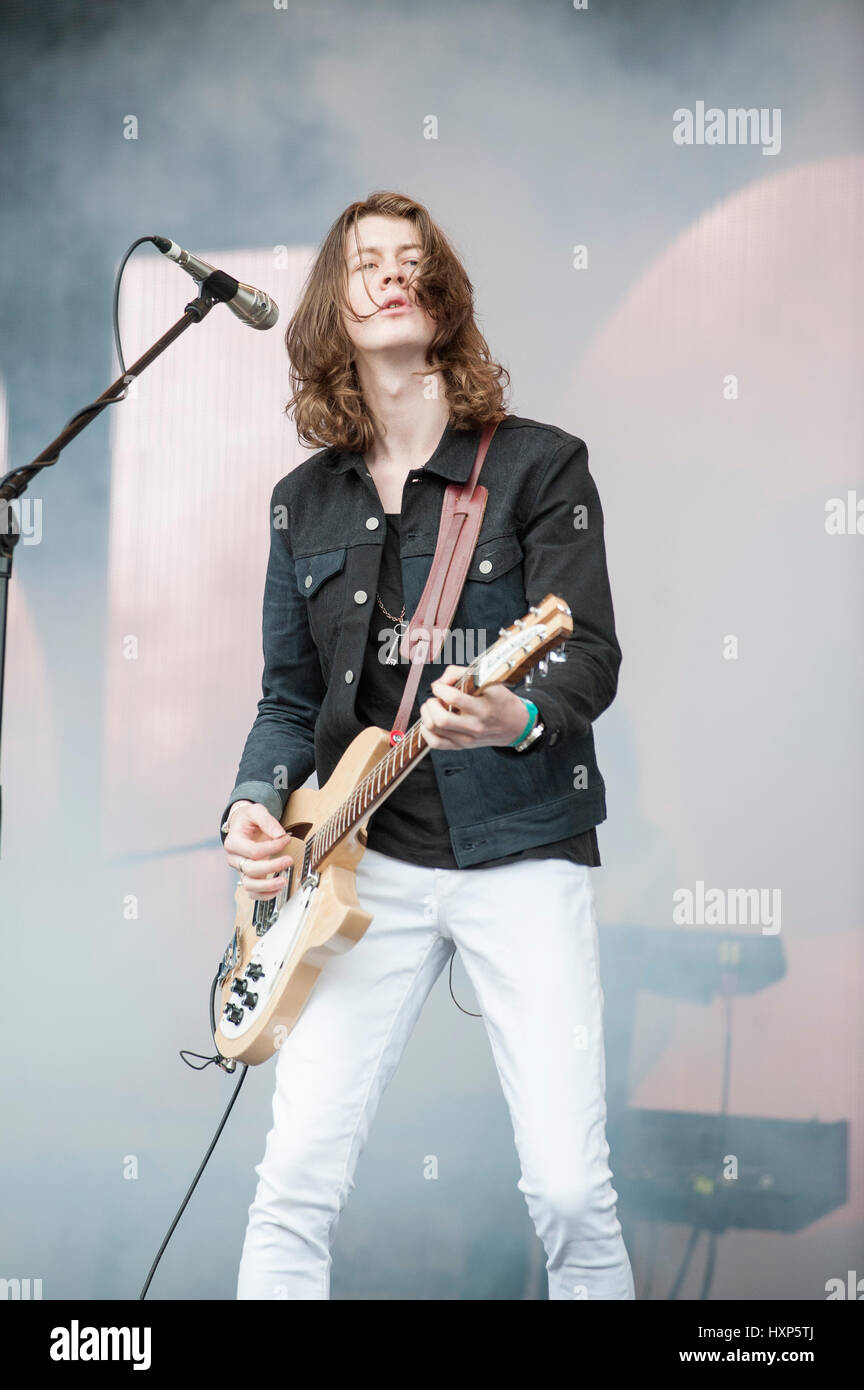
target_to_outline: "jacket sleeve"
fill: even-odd
[[[282,485],[277,484],[270,501],[270,548],[263,602],[263,678],[257,716],[245,743],[234,786],[221,819],[220,826],[233,802],[242,799],[263,803],[279,819],[290,794],[304,783],[315,767],[314,731],[325,689],[318,653],[309,628],[306,600],[297,587]]]
[[[565,643],[566,661],[549,660],[547,675],[536,670],[530,687],[523,682],[512,687],[515,693],[535,701],[546,734],[521,754],[507,747],[495,750],[506,756],[525,757],[570,735],[584,736],[614,698],[622,656],[615,630],[614,613],[606,562],[603,517],[598,491],[588,469],[588,452],[584,442],[572,436],[556,450],[541,474],[520,538],[523,547],[525,591],[529,605],[538,603],[550,592],[562,597],[570,607],[574,630]]]

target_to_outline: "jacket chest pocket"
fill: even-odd
[[[341,548],[295,559],[295,573],[298,590],[307,600],[307,611],[311,633],[323,659],[331,654],[343,619],[347,548]]]
[[[305,597],[311,598],[318,594],[328,581],[344,571],[346,556],[346,548],[339,549],[295,559],[295,569],[298,588]]]
[[[522,547],[516,534],[512,533],[481,542],[475,549],[466,577],[466,582],[492,583],[521,564],[523,553]]]
[[[476,548],[467,572],[465,584],[457,611],[464,626],[486,630],[486,644],[495,640],[500,627],[509,625],[524,614],[526,606],[523,569],[523,550],[517,534],[512,533],[480,542]]]

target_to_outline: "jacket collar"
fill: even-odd
[[[424,466],[423,471],[436,473],[451,482],[464,483],[470,475],[482,431],[478,428],[467,430],[455,429],[449,421],[436,448]],[[352,467],[361,472],[365,471],[365,464],[361,454],[332,447],[321,456],[319,461],[334,473],[343,473]]]

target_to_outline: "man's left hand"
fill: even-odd
[[[432,749],[458,749],[487,746],[507,746],[517,738],[526,725],[528,714],[525,702],[503,684],[492,685],[479,695],[467,694],[453,686],[468,667],[451,665],[446,668],[441,677],[432,683],[433,695],[422,704],[420,714],[424,738]]]

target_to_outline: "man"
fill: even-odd
[[[620,661],[606,567],[601,509],[582,441],[557,428],[507,414],[502,402],[505,371],[493,361],[474,319],[472,286],[452,246],[421,205],[396,193],[378,193],[346,209],[327,234],[286,335],[294,392],[289,404],[302,442],[323,447],[276,485],[271,504],[271,546],[265,591],[263,693],[223,821],[226,856],[252,898],[271,899],[283,885],[288,838],[279,821],[287,798],[315,769],[322,786],[352,738],[367,724],[391,729],[409,668],[393,640],[413,614],[429,572],[446,485],[468,479],[484,425],[499,421],[479,481],[489,491],[480,534],[451,631],[464,643],[460,661],[430,661],[424,669],[412,721],[419,717],[431,751],[372,816],[357,879],[358,901],[374,918],[358,945],[327,963],[300,1018],[278,1053],[273,1115],[241,1258],[238,1298],[328,1299],[332,1237],[376,1110],[433,983],[458,947],[478,999],[512,1118],[522,1173],[519,1185],[546,1251],[550,1299],[633,1299],[633,1280],[616,1213],[605,1135],[605,1075],[592,868],[599,864],[595,826],[605,818],[604,784],[595,759],[591,723],[614,698]],[[476,696],[452,689],[466,663],[549,591],[568,601],[574,622],[566,659],[518,690],[499,684]]]

